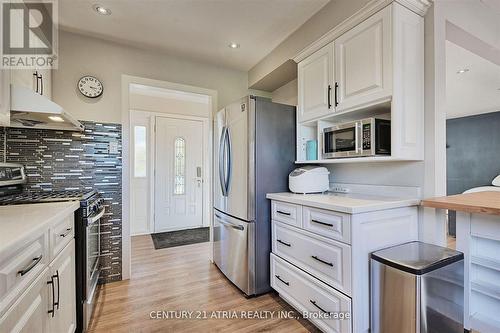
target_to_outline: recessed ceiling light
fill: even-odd
[[[464,68],[459,70],[458,69],[457,74],[462,74],[468,72],[469,70],[468,68]]]
[[[64,119],[58,116],[49,116],[48,118],[53,121],[58,122],[64,122]]]
[[[94,4],[96,5],[93,5],[93,8],[98,14],[103,15],[111,15],[111,10],[102,6],[98,4]]]
[[[233,42],[231,42],[228,46],[233,49],[236,49],[240,47],[241,46],[237,43]]]

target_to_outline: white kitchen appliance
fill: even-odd
[[[311,166],[303,166],[292,171],[289,175],[289,188],[291,192],[304,194],[309,193],[319,193],[327,191],[329,188],[329,176],[330,172],[325,167]]]

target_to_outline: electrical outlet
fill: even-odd
[[[332,187],[331,191],[337,193],[348,193],[351,191],[348,188],[339,186],[336,186]]]

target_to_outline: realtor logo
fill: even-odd
[[[30,0],[1,0],[1,35],[0,33],[2,51],[1,68],[26,69],[52,69],[57,67],[56,54],[58,37],[57,34],[57,4],[56,0],[40,0],[36,1]]]

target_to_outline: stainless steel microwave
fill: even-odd
[[[323,142],[322,159],[333,158],[356,157],[366,156],[385,155],[391,155],[391,127],[390,120],[375,118],[367,118],[365,119],[336,125],[323,130]]]

